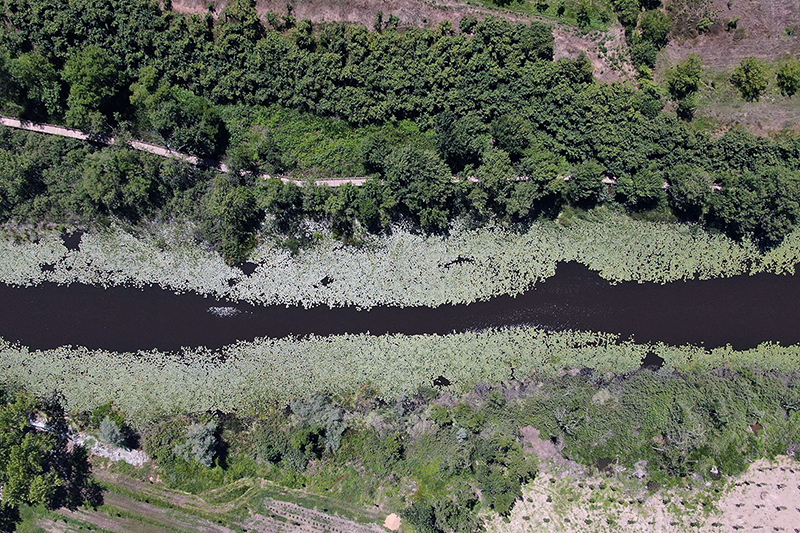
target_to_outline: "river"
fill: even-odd
[[[769,340],[787,344],[800,344],[800,277],[763,274],[702,281],[673,282],[663,285],[631,282],[612,285],[581,264],[559,264],[556,275],[515,298],[504,296],[468,305],[446,305],[435,308],[419,307],[380,307],[365,311],[352,308],[261,306],[218,300],[195,294],[178,295],[158,287],[114,287],[106,289],[78,284],[61,286],[49,283],[23,288],[0,284],[0,337],[37,349],[47,349],[69,344],[117,351],[158,350],[175,351],[183,347],[204,346],[214,348],[258,337],[274,337],[360,333],[440,334],[500,327],[533,326],[556,330],[571,329],[612,332],[639,342],[693,343],[713,347],[729,344],[740,350]]]

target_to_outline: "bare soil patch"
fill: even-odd
[[[774,462],[759,459],[742,476],[732,479],[724,489],[717,485],[706,484],[692,490],[665,490],[651,484],[651,491],[644,483],[631,484],[629,472],[618,472],[615,477],[599,476],[562,479],[547,473],[541,475],[525,489],[523,501],[517,502],[507,523],[497,519],[488,524],[487,531],[499,533],[548,532],[572,533],[601,531],[679,533],[690,531],[710,532],[727,531],[794,531],[800,522],[800,463],[790,457],[780,457]],[[705,498],[708,494],[719,498]]]
[[[672,65],[694,53],[701,55],[706,65],[712,69],[725,70],[733,68],[745,57],[752,56],[762,59],[772,60],[788,54],[800,55],[800,3],[796,0],[764,0],[757,2],[746,0],[711,0],[707,3],[709,12],[716,15],[717,22],[708,32],[693,38],[673,39],[661,55],[659,62],[668,65]],[[738,18],[736,29],[727,30],[727,22]]]

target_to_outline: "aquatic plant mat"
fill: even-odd
[[[800,230],[788,236],[782,245],[764,254],[748,241],[740,243],[693,225],[637,221],[604,207],[579,217],[536,223],[523,232],[497,226],[476,230],[454,228],[449,236],[422,236],[398,228],[389,236],[366,236],[360,247],[350,246],[319,232],[314,245],[293,255],[266,236],[250,259],[256,269],[248,275],[242,269],[226,265],[218,253],[195,244],[191,225],[158,225],[149,231],[124,229],[120,226],[82,235],[79,249],[68,250],[57,232],[40,233],[25,240],[17,233],[0,240],[0,282],[26,286],[48,281],[65,284],[76,282],[106,286],[155,284],[177,291],[190,291],[260,304],[351,306],[366,308],[382,305],[409,306],[470,303],[505,294],[521,294],[535,283],[554,275],[558,262],[577,261],[599,272],[603,278],[614,281],[648,281],[660,283],[691,278],[701,279],[767,272],[791,275],[800,259]]]
[[[454,392],[466,392],[478,382],[499,382],[513,378],[552,377],[567,369],[590,369],[604,373],[623,373],[636,370],[650,351],[665,360],[661,372],[732,368],[761,368],[789,374],[800,367],[800,348],[766,344],[750,350],[736,351],[726,347],[710,350],[688,346],[648,345],[622,341],[613,334],[581,332],[548,332],[527,327],[470,333],[413,336],[391,335],[377,337],[364,334],[300,339],[260,339],[228,346],[217,352],[201,349],[172,353],[157,352],[118,353],[74,347],[35,351],[0,340],[0,379],[7,384],[19,385],[38,395],[60,391],[70,409],[90,409],[111,400],[133,418],[147,419],[169,414],[215,410],[245,414],[298,397],[306,397],[318,392],[346,392],[368,383],[387,398],[411,392],[443,375]]]

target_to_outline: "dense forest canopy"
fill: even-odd
[[[204,238],[216,243],[231,261],[246,256],[266,212],[274,214],[277,226],[297,246],[302,218],[326,220],[343,236],[351,236],[359,227],[378,232],[394,221],[407,220],[428,231],[445,231],[453,217],[465,216],[479,224],[491,219],[519,222],[557,213],[565,202],[586,209],[606,200],[665,219],[699,220],[739,238],[753,238],[766,247],[780,242],[800,218],[800,141],[793,138],[766,140],[734,129],[719,137],[697,131],[664,111],[664,89],[644,79],[640,85],[596,83],[587,58],[553,60],[552,30],[543,23],[514,24],[494,18],[462,20],[458,28],[446,22],[434,29],[399,28],[388,22],[374,29],[272,16],[263,25],[251,0],[232,1],[216,18],[178,15],[144,0],[13,0],[5,2],[0,37],[0,103],[7,114],[70,125],[96,132],[116,132],[151,139],[182,151],[225,158],[237,171],[225,178],[116,147],[101,150],[4,133],[0,157],[7,162],[0,174],[0,216],[6,220],[94,221],[108,214],[132,221],[175,214],[199,220]],[[380,178],[363,187],[320,190],[255,179],[259,173],[324,174],[340,169]],[[339,141],[324,157],[305,157],[318,146],[295,152],[299,131],[312,129]],[[685,107],[696,77],[690,63],[670,78],[669,91]],[[658,17],[653,13],[633,40],[659,40]],[[479,182],[453,182],[452,175],[479,177]],[[604,177],[617,181],[614,188],[603,184]],[[333,159],[343,163],[330,170]]]

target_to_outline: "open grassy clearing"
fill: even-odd
[[[736,87],[730,83],[731,70],[706,70],[706,87],[698,93],[698,108],[695,120],[702,129],[721,130],[739,126],[761,135],[785,133],[796,135],[800,132],[800,99],[796,96],[790,97],[781,95],[776,83],[776,74],[783,60],[764,62],[766,74],[769,85],[764,95],[757,101],[749,102],[744,100]]]
[[[149,465],[143,468],[126,471],[103,461],[95,461],[95,477],[103,483],[105,503],[97,509],[64,510],[54,513],[39,509],[29,510],[26,521],[34,531],[33,523],[46,532],[108,531],[117,532],[166,533],[196,531],[207,533],[288,533],[300,527],[309,532],[344,531],[351,533],[365,533],[383,531],[378,525],[385,517],[385,513],[349,505],[343,501],[302,491],[283,488],[263,479],[243,478],[229,484],[196,494],[167,488],[157,477],[159,473]]]

